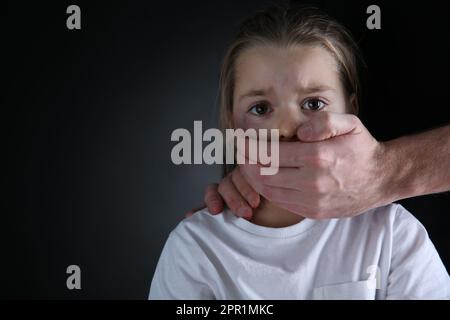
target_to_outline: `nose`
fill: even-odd
[[[280,141],[294,141],[298,140],[296,132],[297,132],[297,129],[304,121],[300,111],[299,112],[298,107],[294,108],[288,108],[288,110],[283,110],[282,114],[280,114],[278,122],[279,133],[280,137],[279,136]]]

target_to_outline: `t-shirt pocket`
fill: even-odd
[[[338,284],[330,285],[314,288],[313,295],[313,299],[318,300],[375,300],[376,288],[376,279],[370,279],[363,281],[342,283]]]

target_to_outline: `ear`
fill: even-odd
[[[358,114],[359,110],[358,100],[355,94],[354,93],[350,95],[349,100],[348,109],[348,113],[350,113],[356,115]]]

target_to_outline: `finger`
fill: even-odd
[[[236,153],[237,164],[259,164],[268,167],[274,165],[278,165],[280,156],[280,145],[287,150],[291,150],[293,146],[289,143],[281,142],[277,139],[275,144],[271,138],[265,137],[258,137],[258,139],[250,138],[246,137],[245,139],[240,138],[241,144],[237,144]],[[305,149],[311,149],[307,146],[304,146]],[[306,150],[301,153],[306,154]],[[275,162],[275,157],[277,158]]]
[[[266,167],[270,166],[274,163],[278,163],[278,167],[293,167],[291,168],[299,167],[305,164],[310,160],[314,158],[317,152],[317,145],[310,143],[306,143],[298,141],[296,142],[278,142],[278,146],[274,145],[270,142],[262,142],[266,144],[265,152],[261,151],[261,141],[259,141],[257,147],[257,152],[250,152],[251,148],[245,147],[243,150],[239,148],[237,150],[237,154],[243,161],[239,162],[239,164],[258,164]],[[266,158],[262,162],[262,157]]]
[[[314,116],[307,122],[301,125],[297,130],[297,135],[300,140],[304,142],[313,142],[320,141],[347,134],[354,134],[360,132],[361,122],[355,115],[349,114],[344,114],[329,112],[321,112]]]
[[[202,207],[198,207],[189,211],[185,214],[185,218],[187,218],[191,216],[198,211],[199,211],[205,208],[205,206],[200,206]]]
[[[252,210],[246,201],[241,195],[234,185],[231,179],[230,174],[223,179],[219,185],[218,190],[227,205],[234,214],[240,217],[252,217]]]
[[[306,167],[298,168],[279,168],[277,173],[273,175],[261,175],[260,170],[261,167],[253,165],[241,165],[240,169],[247,182],[248,181],[256,181],[256,183],[267,186],[280,187],[297,190],[298,189],[309,189],[316,179],[316,174],[310,170]]]
[[[289,189],[281,187],[263,186],[261,190],[261,194],[268,200],[272,202],[275,202],[287,204],[292,204],[296,205],[305,201],[307,201],[307,194],[299,190]]]
[[[210,184],[212,185],[208,185],[205,191],[204,201],[210,213],[215,214],[217,214],[223,211],[224,205],[223,200],[219,192],[218,191],[218,184]]]
[[[296,205],[303,202],[307,203],[311,194],[310,187],[306,186],[303,188],[298,189],[296,188],[287,188],[283,186],[273,186],[266,184],[266,179],[271,179],[273,176],[261,176],[258,169],[256,165],[245,165],[245,171],[243,168],[242,172],[245,177],[251,184],[254,190],[255,190],[267,199],[273,202],[277,202],[287,204],[292,204]]]
[[[308,164],[312,160],[316,157],[317,153],[317,145],[313,143],[306,143],[297,141],[293,142],[279,142],[279,159],[278,163],[280,168],[298,168]]]
[[[236,142],[236,158],[237,164],[241,164],[246,163],[256,164],[259,160],[258,149],[261,142],[259,139],[247,137],[239,137]]]
[[[239,192],[244,198],[253,208],[257,208],[259,205],[260,201],[260,197],[259,195],[251,186],[245,179],[241,173],[239,167],[236,167],[231,174],[231,178],[233,183]]]

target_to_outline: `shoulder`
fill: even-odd
[[[425,249],[435,250],[429,238],[428,232],[419,220],[405,208],[399,204],[393,203],[388,205],[372,209],[355,218],[367,222],[364,224],[366,230],[377,232],[384,240],[388,240],[391,245],[393,255],[399,255],[412,250]]]
[[[349,218],[336,219],[335,227],[355,236],[360,236],[365,239],[369,236],[372,239],[376,238],[383,241],[388,241],[392,243],[400,237],[408,236],[408,238],[416,234],[422,234],[426,235],[426,231],[420,222],[406,209],[401,205],[396,203],[392,203],[387,205],[374,208],[362,213],[359,215]]]
[[[164,246],[160,259],[160,263],[167,265],[180,265],[184,268],[193,268],[203,259],[208,251],[207,249],[214,241],[213,236],[219,228],[223,219],[222,214],[216,215],[212,215],[206,210],[200,210],[188,218],[183,219],[169,234]]]
[[[382,206],[371,209],[353,218],[351,218],[353,222],[358,224],[365,223],[370,224],[373,228],[373,226],[378,225],[383,226],[388,228],[397,229],[397,226],[403,227],[406,225],[410,225],[421,226],[420,222],[406,209],[401,205],[396,203],[392,203],[387,205]]]
[[[401,235],[405,235],[416,236],[419,234],[427,235],[425,228],[417,218],[410,212],[400,204],[394,203],[381,207],[373,209],[375,213],[373,219],[379,219],[383,220],[385,224],[391,228],[395,236]]]
[[[203,209],[196,212],[191,216],[182,220],[169,235],[168,241],[177,242],[181,241],[188,244],[192,242],[198,242],[204,239],[205,240],[209,238],[213,235],[221,234],[227,226],[225,215],[229,213],[225,211],[221,213],[213,215],[207,209]]]

